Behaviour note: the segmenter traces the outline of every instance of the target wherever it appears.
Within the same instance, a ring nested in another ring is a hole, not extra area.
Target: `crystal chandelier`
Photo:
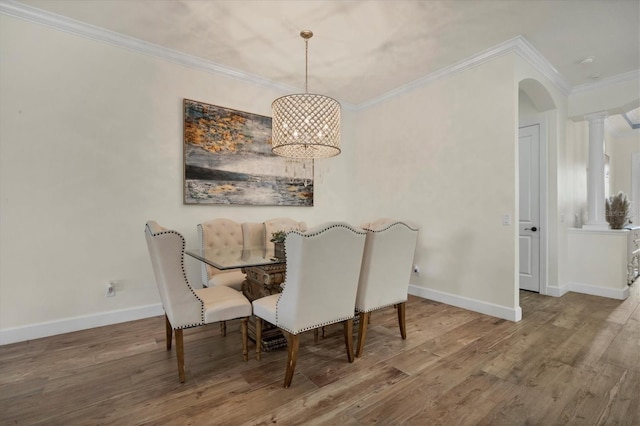
[[[284,96],[272,101],[272,152],[277,155],[290,158],[309,159],[331,157],[340,154],[340,129],[341,107],[338,101],[326,96],[308,93],[308,41],[314,34],[309,30],[304,30],[299,34],[305,41],[305,93]]]

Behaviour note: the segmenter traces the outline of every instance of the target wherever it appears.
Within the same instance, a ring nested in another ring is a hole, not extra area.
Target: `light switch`
[[[506,226],[509,225],[511,225],[511,215],[507,213],[508,214],[504,214],[503,217],[502,224]]]

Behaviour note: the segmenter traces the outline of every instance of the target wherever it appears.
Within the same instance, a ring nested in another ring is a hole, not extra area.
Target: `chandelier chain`
[[[308,93],[308,39],[305,39],[305,93]]]

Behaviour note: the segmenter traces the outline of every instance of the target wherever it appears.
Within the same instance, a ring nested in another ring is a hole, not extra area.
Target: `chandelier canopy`
[[[272,104],[272,152],[277,155],[292,158],[310,159],[331,157],[340,154],[340,129],[341,107],[338,101],[327,96],[308,93],[308,41],[314,34],[309,30],[304,30],[299,34],[305,41],[305,93],[288,95],[275,99]]]

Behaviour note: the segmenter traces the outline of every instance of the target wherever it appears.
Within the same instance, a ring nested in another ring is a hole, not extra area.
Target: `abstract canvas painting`
[[[191,100],[184,99],[184,204],[226,204],[261,205],[313,206],[313,160],[292,160],[274,155],[271,151],[271,118]]]

